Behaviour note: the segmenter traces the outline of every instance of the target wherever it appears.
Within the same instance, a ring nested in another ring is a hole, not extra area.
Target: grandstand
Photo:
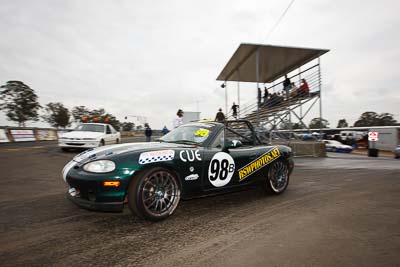
[[[295,124],[296,128],[308,129],[305,119],[313,109],[318,108],[317,113],[320,119],[322,118],[322,109],[321,92],[322,86],[320,57],[330,50],[322,49],[277,46],[256,44],[241,44],[218,76],[217,80],[223,81],[225,86],[228,82],[248,82],[255,83],[257,88],[267,88],[269,97],[267,98],[263,97],[241,106],[239,118],[249,120],[260,129],[276,132],[280,130],[291,130]],[[292,83],[289,90],[283,90],[284,75],[287,75]],[[302,79],[306,79],[308,90],[305,92],[301,90]],[[236,101],[240,104],[240,98]]]

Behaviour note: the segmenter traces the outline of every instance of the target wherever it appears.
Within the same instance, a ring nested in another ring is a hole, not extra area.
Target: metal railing
[[[290,77],[293,86],[287,93],[283,87],[283,80],[267,88],[268,93],[268,98],[262,97],[260,102],[256,97],[256,101],[251,101],[241,106],[239,114],[241,119],[247,119],[251,121],[255,120],[257,116],[257,108],[259,105],[259,113],[266,115],[273,116],[275,112],[279,111],[290,106],[296,105],[298,106],[309,99],[319,95],[321,80],[319,65],[317,64]],[[308,85],[309,93],[307,94],[301,95],[299,90],[301,83],[301,79],[305,79]],[[233,114],[229,114],[227,119],[234,119]],[[262,120],[258,123],[262,122],[263,118],[259,118]]]

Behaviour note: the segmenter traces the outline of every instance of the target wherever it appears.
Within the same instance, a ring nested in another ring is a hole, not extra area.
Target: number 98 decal
[[[224,152],[217,152],[213,157],[210,163],[210,164],[208,172],[208,176],[209,180],[213,186],[217,187],[221,187],[227,185],[230,181],[232,177],[235,170],[235,164],[233,158],[228,154]]]

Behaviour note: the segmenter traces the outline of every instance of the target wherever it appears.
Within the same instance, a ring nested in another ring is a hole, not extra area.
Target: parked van
[[[393,128],[389,127],[381,128],[380,127],[374,128],[370,128],[370,132],[378,132],[378,141],[372,143],[370,140],[369,144],[371,148],[372,144],[374,148],[383,150],[394,151],[396,148],[400,143],[400,129],[395,126]]]

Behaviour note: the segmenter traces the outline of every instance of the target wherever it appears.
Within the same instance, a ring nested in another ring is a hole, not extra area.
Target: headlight
[[[98,160],[85,164],[83,167],[84,170],[88,172],[99,173],[105,173],[114,171],[116,167],[114,162],[109,160]]]

